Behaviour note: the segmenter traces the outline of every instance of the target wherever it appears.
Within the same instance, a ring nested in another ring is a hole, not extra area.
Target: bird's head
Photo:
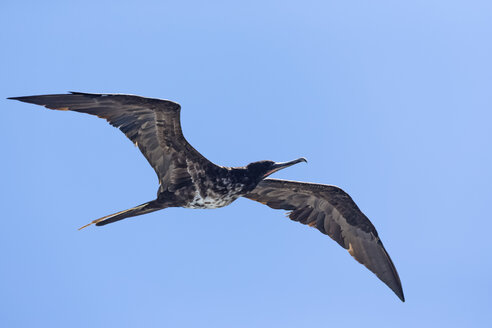
[[[262,180],[272,174],[280,170],[301,162],[307,162],[306,158],[301,158],[286,162],[276,162],[268,160],[259,161],[251,163],[246,166],[247,171],[250,173],[250,176],[256,178],[258,182]]]

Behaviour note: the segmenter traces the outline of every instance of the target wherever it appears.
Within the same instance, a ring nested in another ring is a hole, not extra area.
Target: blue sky
[[[0,291],[0,327],[327,327],[341,324],[345,327],[485,327],[490,324],[492,301],[491,219],[492,115],[492,3],[488,1],[256,1],[241,2],[141,1],[3,1],[0,5],[0,96],[3,148],[0,164],[2,209]],[[310,162],[281,171],[274,177],[338,185],[348,192],[375,225],[400,274],[407,302],[403,303],[373,275],[325,235],[284,218],[283,213],[244,199],[218,210],[168,209],[108,226],[77,231],[78,227],[96,218],[154,199],[158,184],[153,171],[139,151],[120,132],[99,119],[76,113],[58,112],[4,99],[8,97],[69,91],[129,93],[174,100],[181,104],[184,135],[201,153],[219,165],[239,166],[261,159],[283,161],[305,156]]]

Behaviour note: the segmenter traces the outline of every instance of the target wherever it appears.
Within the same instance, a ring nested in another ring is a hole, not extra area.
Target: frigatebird
[[[118,128],[138,147],[155,171],[160,181],[156,199],[129,209],[99,218],[79,229],[92,225],[101,226],[127,218],[144,214],[170,207],[200,208],[219,208],[230,204],[239,197],[244,197],[264,204],[272,208],[286,210],[290,219],[315,228],[329,236],[345,249],[359,262],[364,265],[389,287],[404,302],[404,297],[399,276],[393,263],[382,243],[374,226],[358,207],[348,194],[336,186],[266,178],[275,172],[306,160],[302,158],[286,162],[276,162],[268,160],[253,162],[243,167],[224,167],[212,163],[191,146],[183,136],[180,123],[180,105],[172,101],[121,94],[95,94],[72,92],[68,94],[58,94],[16,97],[9,98],[58,110],[67,110],[90,114],[106,119],[111,125]]]

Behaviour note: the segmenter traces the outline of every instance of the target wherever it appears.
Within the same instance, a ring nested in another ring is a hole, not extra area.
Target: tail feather
[[[141,215],[159,210],[165,208],[163,205],[156,200],[154,200],[123,211],[108,215],[98,219],[94,220],[78,229],[79,230],[83,229],[93,224],[97,226],[101,226],[121,220],[127,218]]]

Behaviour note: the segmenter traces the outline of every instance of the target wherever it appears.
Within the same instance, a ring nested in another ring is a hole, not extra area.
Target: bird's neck
[[[262,179],[258,177],[244,167],[232,167],[228,169],[228,174],[231,180],[231,182],[244,185],[244,190],[242,191],[246,193],[253,190],[256,186]]]

